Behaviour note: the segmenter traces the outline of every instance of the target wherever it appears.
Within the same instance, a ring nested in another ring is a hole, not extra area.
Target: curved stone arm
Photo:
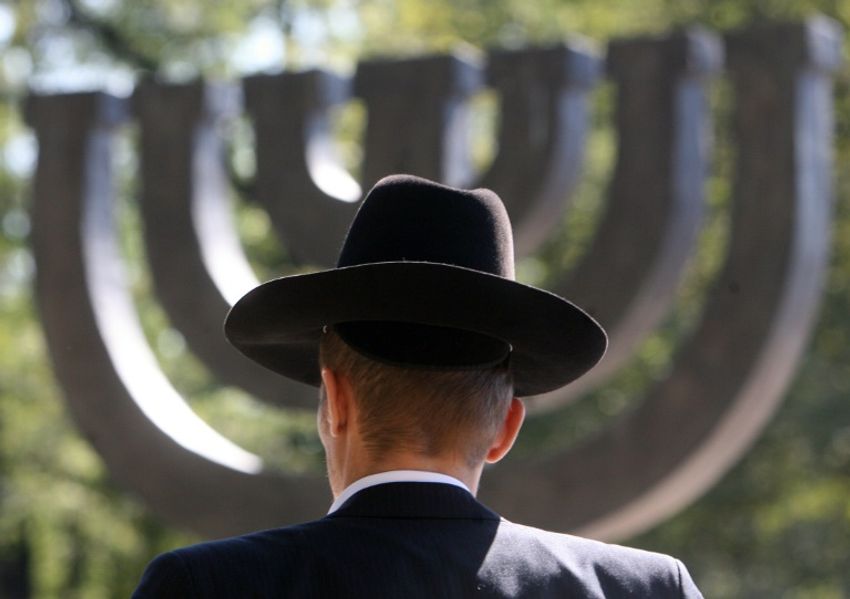
[[[222,333],[222,324],[229,307],[243,294],[258,284],[243,253],[236,233],[220,141],[215,129],[222,117],[235,108],[233,89],[200,84],[168,85],[146,81],[137,88],[133,98],[134,110],[140,125],[141,208],[148,261],[158,298],[173,324],[183,335],[190,349],[222,383],[236,386],[269,403],[315,407],[316,390],[288,380],[251,362],[227,343]]]
[[[566,388],[534,399],[529,406],[534,410],[546,410],[561,406],[608,379],[632,357],[638,344],[656,328],[671,306],[685,267],[694,251],[703,212],[705,177],[708,171],[710,144],[705,79],[719,69],[722,52],[716,36],[697,28],[663,39],[643,39],[614,42],[609,49],[608,70],[617,87],[616,122],[619,139],[617,161],[611,185],[609,203],[590,247],[568,278],[556,287],[555,292],[576,302],[600,321],[609,333],[609,349],[603,361],[587,375]]]
[[[112,127],[125,118],[127,103],[101,93],[29,98],[28,121],[35,128],[39,143],[39,156],[33,191],[33,238],[37,266],[36,295],[53,365],[75,422],[103,458],[115,480],[139,494],[151,508],[174,524],[217,537],[320,516],[329,497],[324,477],[296,477],[265,472],[260,459],[223,438],[196,417],[165,378],[143,336],[123,274],[112,214]]]
[[[827,268],[832,197],[832,75],[841,57],[841,35],[836,23],[820,18],[798,25],[752,30],[730,37],[728,46],[729,64],[735,91],[735,126],[738,154],[730,246],[725,267],[709,296],[701,325],[677,357],[671,375],[650,389],[637,409],[588,442],[552,456],[506,464],[486,477],[482,496],[510,518],[514,515],[531,523],[603,538],[622,538],[643,531],[694,500],[733,465],[754,440],[777,407],[799,361],[814,320]]]
[[[246,108],[254,123],[257,159],[256,180],[256,199],[266,210],[285,247],[294,261],[319,266],[335,265],[338,251],[359,204],[360,187],[335,158],[331,141],[328,111],[348,98],[349,83],[347,79],[321,70],[303,72],[253,76],[245,79],[243,84]]]

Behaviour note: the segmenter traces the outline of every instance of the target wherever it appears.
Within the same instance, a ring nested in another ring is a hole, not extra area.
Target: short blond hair
[[[507,361],[495,367],[480,369],[446,370],[429,368],[402,367],[383,363],[361,355],[329,327],[320,343],[320,364],[348,378],[355,392],[360,416],[359,423],[367,449],[376,457],[400,448],[426,455],[437,455],[452,451],[460,453],[469,465],[474,467],[483,461],[504,420],[513,395],[513,381]]]

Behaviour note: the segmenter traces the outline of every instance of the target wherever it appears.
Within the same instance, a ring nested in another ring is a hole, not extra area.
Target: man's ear
[[[507,412],[501,428],[494,441],[487,453],[485,459],[486,463],[495,463],[502,459],[509,451],[512,447],[517,437],[523,423],[525,415],[525,407],[522,401],[518,398],[514,397]]]
[[[325,392],[326,410],[328,425],[328,431],[332,436],[336,437],[346,431],[351,413],[352,407],[351,386],[347,379],[338,373],[328,368],[321,368],[321,376]]]

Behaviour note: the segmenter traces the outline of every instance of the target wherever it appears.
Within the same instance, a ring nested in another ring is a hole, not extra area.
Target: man
[[[409,175],[384,178],[369,192],[351,226],[335,269],[273,280],[249,292],[233,308],[224,327],[229,340],[246,355],[278,373],[321,388],[317,421],[334,501],[327,516],[316,521],[177,550],[158,557],[147,569],[134,597],[610,597],[701,598],[685,567],[674,558],[522,526],[503,519],[474,499],[484,464],[498,461],[510,450],[525,417],[521,397],[553,390],[581,376],[600,359],[608,342],[601,327],[581,310],[558,296],[514,281],[512,237],[508,218],[500,199],[489,190],[458,190]]]

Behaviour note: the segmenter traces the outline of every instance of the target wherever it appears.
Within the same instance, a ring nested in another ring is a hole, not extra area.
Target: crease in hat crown
[[[415,261],[454,265],[514,279],[513,237],[509,217],[499,197],[489,189],[460,190],[411,175],[391,175],[380,180],[367,195],[356,214],[342,247],[336,267],[343,267],[368,263]]]

